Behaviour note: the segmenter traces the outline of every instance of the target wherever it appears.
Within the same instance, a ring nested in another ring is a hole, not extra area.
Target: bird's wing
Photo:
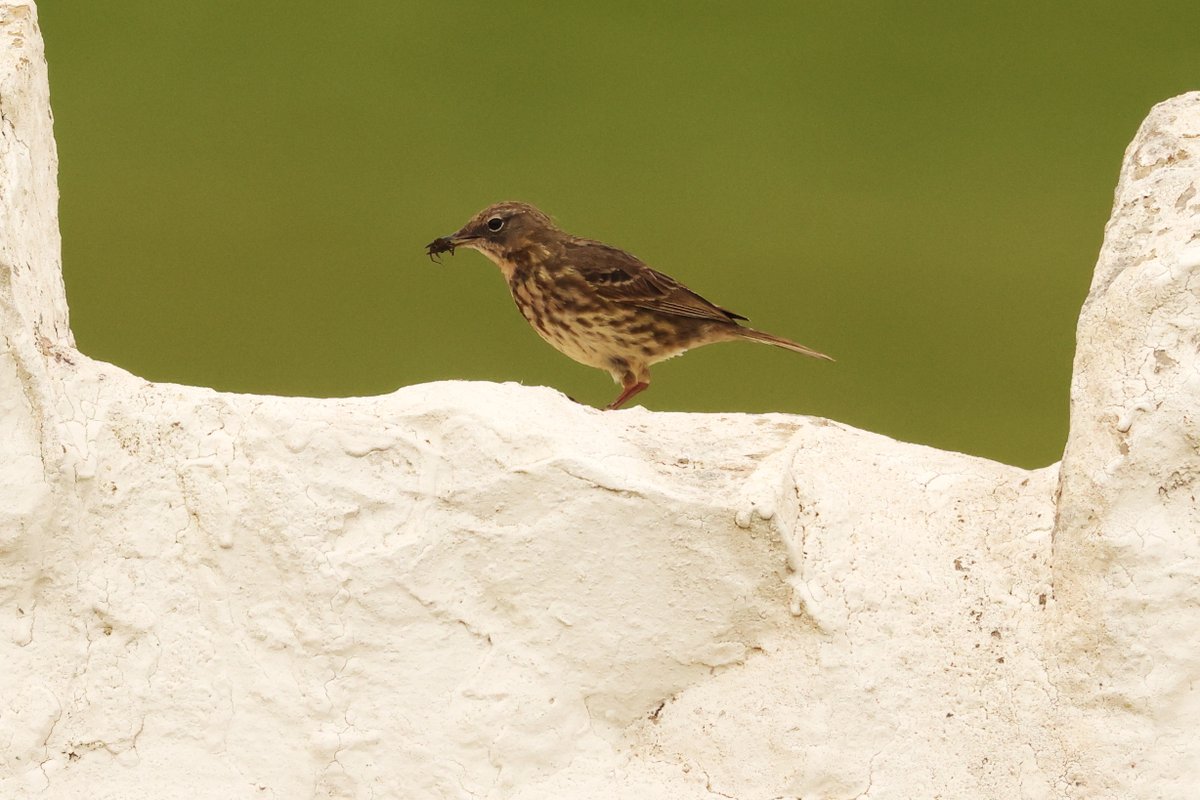
[[[568,249],[568,261],[577,270],[596,293],[609,301],[631,305],[657,312],[724,322],[747,319],[742,316],[713,304],[672,278],[649,267],[629,253],[599,242],[579,239],[572,242]]]

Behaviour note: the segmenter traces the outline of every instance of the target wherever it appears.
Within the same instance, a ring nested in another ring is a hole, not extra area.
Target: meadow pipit
[[[607,408],[616,409],[649,386],[649,366],[705,344],[742,339],[770,344],[816,358],[834,360],[828,356],[790,340],[738,324],[747,318],[714,305],[672,278],[653,269],[629,253],[600,242],[577,237],[560,230],[547,215],[529,204],[509,201],[486,207],[454,234],[433,240],[426,248],[431,258],[459,247],[478,250],[500,268],[520,312],[546,342],[578,362],[607,371],[623,390]]]

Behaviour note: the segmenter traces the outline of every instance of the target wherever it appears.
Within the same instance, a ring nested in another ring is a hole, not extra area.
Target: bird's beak
[[[468,233],[466,227],[444,238],[455,246],[460,246],[480,237],[477,235]]]

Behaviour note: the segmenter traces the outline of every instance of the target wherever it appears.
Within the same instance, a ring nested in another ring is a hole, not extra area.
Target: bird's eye
[[[504,226],[505,222],[502,218],[497,216],[489,219],[486,224],[489,230],[493,232],[499,232]]]

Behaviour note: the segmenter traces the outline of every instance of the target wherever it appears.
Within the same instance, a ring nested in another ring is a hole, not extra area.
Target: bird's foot
[[[648,382],[638,382],[633,384],[626,386],[621,394],[611,403],[606,408],[606,410],[615,410],[619,408],[626,402],[634,396],[649,387]]]

